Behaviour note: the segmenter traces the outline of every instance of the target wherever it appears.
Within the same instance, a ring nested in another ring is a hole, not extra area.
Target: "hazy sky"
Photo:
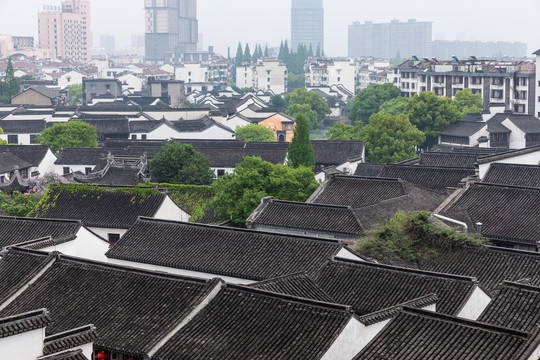
[[[356,21],[388,22],[393,19],[404,21],[411,18],[433,22],[433,38],[448,40],[519,41],[527,43],[530,54],[540,48],[540,35],[538,31],[538,17],[540,10],[540,0],[520,0],[513,5],[507,1],[497,0],[454,0],[450,1],[416,0],[409,1],[397,0],[325,0],[325,31],[326,53],[332,56],[347,55],[347,26]],[[199,32],[203,34],[203,46],[214,45],[216,50],[225,56],[229,45],[234,56],[238,42],[254,44],[267,42],[270,47],[279,45],[280,41],[290,37],[290,0],[198,0]],[[101,33],[116,34],[117,48],[129,46],[131,33],[144,33],[144,15],[143,0],[92,0],[92,32],[97,40]],[[37,36],[37,11],[44,4],[59,5],[61,0],[0,0],[0,33]]]

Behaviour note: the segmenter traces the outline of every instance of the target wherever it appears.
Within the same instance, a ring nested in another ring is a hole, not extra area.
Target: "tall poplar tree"
[[[296,119],[296,125],[293,139],[289,146],[288,153],[288,160],[289,166],[296,168],[303,166],[314,168],[316,163],[315,160],[314,151],[309,136],[309,132],[307,119],[304,114],[299,114]]]

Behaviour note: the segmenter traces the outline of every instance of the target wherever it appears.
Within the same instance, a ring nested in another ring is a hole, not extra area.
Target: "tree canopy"
[[[249,142],[274,142],[276,141],[274,132],[264,126],[257,124],[249,124],[242,127],[236,127],[236,138],[239,140]]]
[[[152,177],[154,177],[156,181],[161,182],[175,184],[202,185],[210,185],[214,177],[214,173],[210,168],[210,162],[203,155],[196,151],[191,145],[178,142],[165,144],[150,162],[150,169]]]
[[[286,112],[287,115],[297,118],[296,117],[301,114],[305,116],[307,120],[308,124],[308,128],[311,132],[311,130],[316,130],[319,126],[317,115],[317,112],[314,111],[309,104],[292,104]]]
[[[237,165],[233,173],[226,175],[215,181],[212,186],[216,194],[210,206],[215,208],[215,214],[223,221],[231,221],[237,224],[245,224],[245,220],[257,207],[264,196],[272,196],[277,199],[283,200],[304,202],[317,189],[318,184],[311,169],[304,167],[295,169],[282,165],[274,165],[257,157],[245,157],[243,161]]]
[[[356,125],[346,125],[341,120],[334,125],[334,127],[329,128],[326,134],[328,140],[339,141],[357,141],[361,140],[362,134],[361,129],[362,131],[362,123],[358,121]]]
[[[95,127],[79,120],[68,121],[68,122],[55,124],[51,127],[44,129],[37,138],[37,142],[43,145],[47,145],[53,153],[57,154],[64,148],[70,147],[83,148],[94,148],[98,147],[97,134]]]
[[[0,84],[0,103],[9,104],[11,103],[11,97],[17,95],[20,91],[20,86],[19,81],[14,74],[14,70],[11,58],[9,58],[6,70],[6,73],[4,78]]]
[[[290,166],[294,168],[303,167],[314,168],[316,163],[315,160],[314,151],[309,136],[309,131],[307,122],[307,118],[303,114],[299,114],[296,118],[296,124],[294,132],[294,136],[289,146],[288,153],[288,162]]]
[[[359,92],[352,101],[349,118],[354,121],[362,121],[365,125],[371,116],[372,115],[378,112],[382,104],[392,99],[400,96],[400,91],[397,87],[390,83],[387,83],[382,85],[371,85]]]
[[[471,88],[465,88],[465,89],[458,91],[455,96],[453,101],[457,108],[460,113],[461,117],[465,116],[469,113],[478,113],[482,111],[483,105],[482,99],[480,94],[472,94]]]
[[[68,87],[69,105],[72,106],[76,106],[81,104],[82,102],[83,91],[82,84],[74,84],[69,86]]]
[[[438,135],[451,124],[461,119],[461,115],[456,105],[451,99],[444,97],[438,97],[434,92],[422,92],[409,99],[405,112],[409,117],[411,123],[414,125],[426,135],[426,145],[429,146],[435,145]]]
[[[409,100],[408,98],[402,97],[400,96],[387,101],[382,104],[379,109],[379,113],[387,114],[392,115],[398,115],[404,113],[405,110]]]
[[[416,156],[415,147],[421,145],[425,140],[425,135],[409,122],[408,116],[401,114],[397,116],[379,113],[372,116],[369,123],[361,131],[361,137],[365,144],[368,161],[375,163],[395,163],[409,159]]]
[[[319,120],[324,119],[331,111],[326,102],[324,98],[320,95],[316,93],[307,91],[304,87],[299,89],[297,89],[286,95],[286,99],[291,106],[295,104],[303,105],[306,104],[310,105],[311,109],[317,112]]]

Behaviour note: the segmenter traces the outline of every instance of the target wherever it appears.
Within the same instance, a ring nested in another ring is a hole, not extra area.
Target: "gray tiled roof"
[[[2,318],[0,318],[0,339],[11,336],[34,330],[44,328],[51,323],[51,318],[49,313],[46,309],[42,309]]]
[[[40,219],[0,216],[0,228],[3,230],[0,233],[0,248],[46,237],[51,237],[54,241],[59,243],[71,240],[75,238],[81,226],[81,222],[74,220],[70,220]]]
[[[509,164],[499,163],[492,163],[489,169],[483,180],[483,182],[487,183],[528,187],[540,188],[540,166],[532,165]]]

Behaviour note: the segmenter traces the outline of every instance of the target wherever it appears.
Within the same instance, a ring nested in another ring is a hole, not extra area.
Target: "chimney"
[[[477,234],[480,236],[482,236],[482,230],[483,224],[481,222],[477,222],[476,225]]]

